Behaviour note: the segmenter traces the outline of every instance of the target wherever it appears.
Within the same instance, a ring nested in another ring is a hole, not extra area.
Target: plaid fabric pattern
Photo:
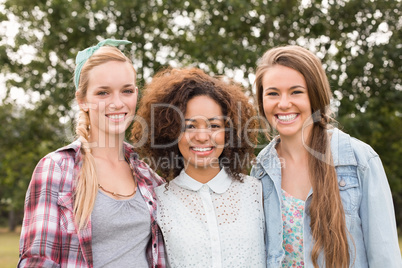
[[[79,231],[74,221],[73,208],[73,200],[74,182],[80,170],[82,157],[80,152],[81,144],[78,140],[69,145],[49,154],[40,160],[33,173],[26,195],[24,217],[22,226],[19,250],[20,254],[20,259],[17,267],[93,267],[92,251],[91,222],[90,220],[87,227]],[[165,182],[143,162],[139,160],[131,145],[124,143],[125,156],[131,163],[137,176],[138,188],[143,196],[149,210],[151,219],[151,241],[147,249],[147,255],[150,267],[165,267],[165,255],[162,235],[156,223],[156,198],[153,188]]]

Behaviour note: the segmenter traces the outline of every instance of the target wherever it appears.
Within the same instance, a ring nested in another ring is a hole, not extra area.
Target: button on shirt
[[[159,202],[157,221],[163,233],[169,266],[176,267],[265,267],[264,226],[264,220],[262,202],[262,187],[260,181],[252,177],[244,176],[244,183],[230,177],[223,168],[209,183],[203,184],[191,178],[184,171],[169,184],[166,190],[165,184],[155,189]]]

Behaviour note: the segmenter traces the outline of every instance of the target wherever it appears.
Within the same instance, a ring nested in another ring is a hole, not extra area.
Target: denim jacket
[[[379,156],[370,146],[337,129],[332,130],[331,146],[332,154],[337,174],[341,199],[344,207],[350,256],[351,262],[350,267],[402,267],[401,253],[399,248],[394,209],[390,188]],[[266,230],[265,237],[266,245],[267,267],[281,267],[281,262],[285,254],[283,247],[283,227],[281,211],[281,164],[274,145],[278,142],[278,136],[259,153],[256,164],[252,167],[251,176],[261,179],[263,187],[264,209],[266,220]],[[310,228],[309,208],[313,193],[310,189],[305,205],[305,211],[303,221],[303,246],[305,267],[313,267],[311,253],[314,243]],[[318,259],[319,267],[325,267],[322,252]]]

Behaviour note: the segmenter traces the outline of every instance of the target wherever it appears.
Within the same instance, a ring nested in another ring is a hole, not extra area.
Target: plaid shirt
[[[39,162],[35,169],[26,196],[24,217],[19,248],[20,259],[17,267],[93,267],[92,250],[92,239],[91,222],[83,229],[78,232],[73,213],[73,202],[74,182],[78,175],[81,165],[81,143],[77,140],[69,145],[47,155]],[[156,198],[153,188],[165,182],[143,162],[139,160],[132,146],[124,142],[125,159],[129,159],[137,176],[138,188],[143,196],[149,210],[151,219],[151,242],[147,248],[147,256],[150,267],[165,267],[165,256],[163,238],[156,222],[156,211],[157,207]]]

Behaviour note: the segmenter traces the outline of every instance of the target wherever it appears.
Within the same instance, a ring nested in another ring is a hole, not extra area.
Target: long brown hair
[[[312,201],[309,210],[311,220],[310,224],[312,235],[315,241],[311,255],[314,267],[318,267],[318,258],[321,251],[324,252],[326,267],[349,267],[350,257],[348,248],[347,233],[344,210],[339,191],[336,171],[333,162],[330,147],[330,139],[326,131],[331,127],[330,123],[331,119],[330,103],[332,96],[328,79],[323,68],[320,60],[308,50],[298,46],[284,46],[268,50],[259,61],[257,69],[255,82],[257,93],[258,106],[260,114],[265,116],[263,106],[263,94],[262,79],[267,70],[273,66],[278,65],[282,65],[293,69],[299,72],[304,76],[307,86],[314,122],[310,136],[307,141],[307,146],[313,151],[324,157],[317,157],[317,154],[310,153],[308,158],[310,179],[313,189]]]
[[[177,143],[179,137],[184,129],[184,121],[182,116],[185,114],[188,101],[197,96],[206,96],[210,97],[219,104],[226,119],[225,126],[225,147],[219,159],[222,166],[236,179],[241,179],[240,173],[247,173],[251,161],[254,156],[254,147],[256,143],[256,132],[246,130],[249,129],[256,129],[256,112],[239,85],[209,76],[201,70],[196,68],[186,69],[176,69],[168,68],[157,73],[146,87],[136,116],[142,120],[135,121],[132,131],[132,141],[140,154],[149,165],[168,181],[179,175],[184,165]],[[223,159],[230,161],[221,161]]]
[[[80,109],[76,126],[76,135],[81,142],[82,164],[77,181],[76,182],[74,196],[74,208],[75,220],[79,229],[85,227],[88,222],[93,209],[98,189],[97,175],[96,175],[94,158],[91,152],[91,148],[89,143],[90,127],[91,124],[88,112]],[[123,54],[120,50],[115,47],[103,46],[91,56],[83,66],[80,76],[78,88],[76,92],[76,100],[80,103],[85,102],[89,81],[89,74],[93,68],[102,64],[112,61],[127,62],[132,65],[131,60]]]

